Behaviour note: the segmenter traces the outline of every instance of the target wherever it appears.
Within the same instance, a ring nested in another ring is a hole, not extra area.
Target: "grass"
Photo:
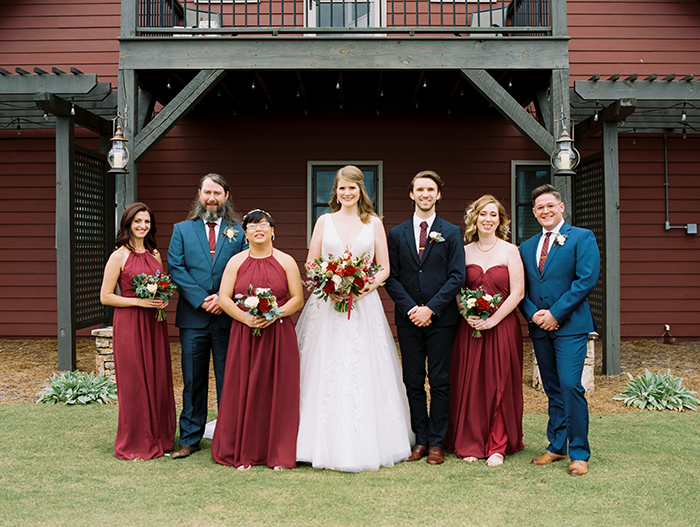
[[[482,462],[470,466],[449,455],[444,466],[432,467],[423,462],[405,463],[373,473],[349,474],[303,468],[279,473],[261,466],[244,473],[212,462],[209,441],[202,441],[203,450],[182,461],[163,458],[147,462],[127,462],[114,459],[112,445],[116,429],[117,408],[113,406],[72,407],[25,404],[0,404],[0,525],[47,526],[274,525],[319,525],[601,526],[672,525],[679,527],[698,525],[698,485],[700,474],[700,413],[640,413],[591,416],[592,471],[585,477],[568,477],[566,461],[539,468],[528,464],[545,447],[545,414],[524,415],[525,450],[507,458],[504,467],[488,468]]]

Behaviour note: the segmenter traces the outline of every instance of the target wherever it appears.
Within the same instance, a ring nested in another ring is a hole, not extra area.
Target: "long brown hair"
[[[140,212],[147,212],[150,217],[150,229],[144,239],[144,246],[146,250],[153,254],[156,249],[156,236],[157,230],[155,218],[152,212],[148,206],[141,202],[135,202],[127,207],[121,218],[120,224],[115,243],[115,248],[125,247],[131,251],[135,251],[131,241],[131,225],[136,215]]]
[[[328,203],[332,211],[337,213],[341,208],[337,194],[337,189],[340,178],[341,179],[357,184],[360,190],[360,194],[358,202],[358,211],[361,221],[366,224],[369,223],[372,216],[377,216],[373,209],[373,205],[369,197],[364,184],[364,174],[360,169],[352,165],[347,165],[339,170],[336,174],[330,201]]]
[[[495,233],[498,238],[508,241],[508,237],[510,230],[510,221],[507,216],[506,210],[503,206],[496,198],[491,195],[484,195],[472,203],[466,211],[464,216],[465,228],[464,240],[474,242],[478,241],[477,219],[481,211],[486,206],[490,204],[495,204],[497,208],[499,216],[499,223]]]

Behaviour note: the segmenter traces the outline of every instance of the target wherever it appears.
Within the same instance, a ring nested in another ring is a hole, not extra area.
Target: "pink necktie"
[[[216,246],[216,236],[215,229],[216,223],[212,222],[207,222],[207,226],[209,227],[208,240],[211,255],[212,259],[214,258]]]
[[[543,243],[538,266],[539,272],[542,273],[547,257],[549,249],[549,239],[552,232],[545,232],[545,239]]]
[[[427,239],[427,230],[428,226],[427,222],[423,221],[420,224],[421,229],[419,237],[419,250],[418,254],[419,258],[419,262],[421,260],[426,245]]]

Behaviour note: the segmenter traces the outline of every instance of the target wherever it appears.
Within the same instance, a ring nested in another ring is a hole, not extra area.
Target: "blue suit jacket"
[[[548,332],[531,322],[532,314],[541,309],[548,309],[560,325],[559,329],[553,332],[557,335],[574,335],[587,334],[596,328],[587,298],[596,286],[600,268],[600,253],[593,233],[589,230],[570,226],[565,221],[559,233],[567,237],[563,245],[553,244],[549,252],[542,274],[538,269],[537,247],[541,234],[536,235],[521,244],[520,250],[525,272],[525,295],[519,307],[529,324],[529,333],[532,338],[543,338]]]
[[[176,315],[176,326],[180,328],[205,328],[213,317],[218,317],[219,323],[226,328],[231,326],[231,318],[224,313],[220,315],[212,315],[200,307],[206,297],[214,293],[218,293],[223,272],[230,258],[248,246],[243,230],[240,226],[222,221],[216,247],[216,252],[212,260],[206,230],[201,219],[180,222],[174,226],[168,252],[169,275],[178,286],[179,297]],[[231,240],[223,234],[230,225],[236,232],[235,239]]]
[[[416,305],[426,305],[433,311],[432,324],[438,326],[450,326],[458,323],[461,319],[456,302],[456,297],[465,282],[465,259],[460,228],[436,216],[430,232],[439,232],[446,241],[440,242],[430,241],[424,250],[422,260],[418,259],[412,218],[405,222],[391,229],[387,237],[390,261],[390,274],[386,282],[386,289],[395,304],[395,322],[397,326],[409,326],[413,325],[407,315],[408,311]]]

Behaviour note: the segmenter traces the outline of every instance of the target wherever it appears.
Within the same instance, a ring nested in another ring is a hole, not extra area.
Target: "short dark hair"
[[[157,230],[155,218],[152,212],[148,206],[141,202],[134,202],[125,209],[120,221],[120,226],[116,236],[115,247],[118,248],[124,246],[131,251],[135,250],[131,243],[131,225],[136,215],[140,212],[147,212],[150,217],[150,229],[144,239],[144,248],[153,254],[156,249],[156,236]]]
[[[547,194],[552,194],[559,202],[563,202],[560,192],[553,185],[549,184],[545,184],[535,188],[532,192],[532,202],[534,207],[536,199],[542,195]]]
[[[416,174],[412,180],[409,186],[409,193],[413,191],[416,180],[420,178],[427,178],[433,180],[436,184],[440,193],[441,193],[444,185],[443,181],[439,175],[435,172],[431,170],[425,170]]]
[[[242,223],[242,227],[244,231],[249,223],[258,223],[261,221],[265,220],[269,222],[270,226],[274,228],[275,224],[273,219],[269,213],[261,209],[251,209],[243,218]]]

